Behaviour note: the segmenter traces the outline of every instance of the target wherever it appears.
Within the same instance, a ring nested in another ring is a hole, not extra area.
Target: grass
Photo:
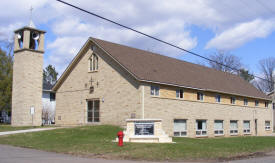
[[[3,136],[0,137],[0,144],[6,144],[49,151],[95,157],[99,157],[115,159],[126,159],[149,160],[161,160],[159,161],[171,160],[175,161],[184,160],[218,159],[222,158],[224,159],[234,157],[250,155],[252,153],[269,151],[275,149],[275,138],[271,137],[242,137],[220,138],[197,139],[187,138],[176,138],[172,139],[177,143],[171,144],[154,144],[132,143],[127,143],[122,147],[118,147],[117,144],[111,141],[115,139],[117,131],[121,130],[121,128],[114,126],[103,125],[99,126],[85,126],[73,128],[67,128],[31,133]]]
[[[30,126],[18,127],[14,127],[10,125],[0,125],[0,132],[9,131],[22,130],[26,129],[37,128],[37,127]]]

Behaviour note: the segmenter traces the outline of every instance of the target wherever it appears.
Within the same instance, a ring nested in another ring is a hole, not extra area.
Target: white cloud
[[[206,48],[217,48],[223,50],[228,50],[239,47],[240,46],[247,42],[252,40],[256,38],[261,38],[265,37],[272,32],[275,28],[275,20],[273,19],[264,20],[260,19],[259,19],[254,20],[249,22],[241,23],[229,29],[224,31],[221,33],[217,35],[211,40],[210,40],[206,46]]]
[[[111,0],[107,1],[97,0],[66,0],[66,1],[98,14],[162,39],[173,43],[179,46],[190,50],[194,48],[199,44],[200,36],[194,36],[191,30],[193,25],[203,29],[208,29],[217,35],[207,43],[207,48],[230,49],[238,47],[253,39],[264,37],[274,31],[273,14],[261,4],[266,4],[271,9],[275,11],[275,1],[267,1],[261,0],[261,3],[249,0],[236,1],[204,0],[134,0],[130,1],[126,0]],[[31,5],[34,7],[33,19],[36,26],[41,26],[47,28],[48,32],[45,38],[50,37],[46,42],[47,46],[46,48],[45,63],[50,63],[58,67],[58,71],[62,71],[88,38],[89,36],[124,44],[164,54],[178,58],[179,51],[165,45],[141,36],[133,32],[116,26],[55,1],[41,0],[10,0],[1,2],[0,9],[0,40],[9,38],[13,33],[12,31],[20,25],[27,25],[29,21],[29,9]]]
[[[59,72],[63,72],[63,71],[80,49],[87,39],[84,37],[73,36],[71,37],[60,37],[58,38],[53,42],[49,44],[48,44],[46,48],[50,51],[51,51],[51,54],[46,61],[47,64],[53,64]]]

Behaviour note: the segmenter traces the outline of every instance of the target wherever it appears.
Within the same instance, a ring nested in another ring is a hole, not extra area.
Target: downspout
[[[272,134],[274,131],[274,112],[275,108],[273,108],[273,105],[275,105],[275,79],[272,81],[274,81],[273,85],[274,84],[273,90],[273,94],[271,107],[272,111]]]
[[[271,122],[272,126],[272,134],[274,131],[274,114],[273,103],[275,103],[275,94],[272,100],[271,107],[272,113],[272,117],[271,121],[273,122]]]
[[[141,86],[141,92],[142,90],[141,94],[142,93],[141,105],[142,113],[142,119],[144,119],[145,118],[144,113],[145,115],[144,106],[144,85]]]

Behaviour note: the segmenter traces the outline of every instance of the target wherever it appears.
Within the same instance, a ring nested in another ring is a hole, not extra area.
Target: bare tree
[[[7,39],[1,39],[0,42],[0,47],[3,49],[1,50],[5,50],[6,51],[8,55],[13,56],[14,41],[12,36],[11,39],[5,38]],[[1,32],[0,34],[0,39],[1,37]]]
[[[49,109],[48,109],[44,107],[42,110],[42,121],[43,125],[48,124],[49,120]]]
[[[42,113],[42,117],[43,125],[48,124],[52,124],[50,123],[54,121],[55,113],[53,109],[51,109],[50,105],[46,104],[47,105],[43,106]]]
[[[264,92],[272,92],[274,90],[275,66],[275,59],[274,57],[270,57],[259,61],[260,71],[261,75],[262,75],[264,80],[260,79],[254,81],[254,85],[260,90]]]
[[[219,62],[217,63],[209,61],[208,63],[210,67],[215,69],[218,70],[231,73],[237,73],[239,72],[235,70],[237,69],[239,70],[242,66],[241,61],[240,63],[240,58],[234,55],[229,53],[230,52],[221,51],[217,51],[216,53],[209,56],[210,59],[214,61]],[[222,64],[217,64],[220,63]]]

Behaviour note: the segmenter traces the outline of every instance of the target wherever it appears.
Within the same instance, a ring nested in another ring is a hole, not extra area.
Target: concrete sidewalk
[[[23,130],[9,131],[0,132],[0,136],[4,135],[8,135],[21,133],[36,132],[50,130],[58,129],[55,127],[56,128],[50,127],[52,128],[41,128],[27,129]]]

